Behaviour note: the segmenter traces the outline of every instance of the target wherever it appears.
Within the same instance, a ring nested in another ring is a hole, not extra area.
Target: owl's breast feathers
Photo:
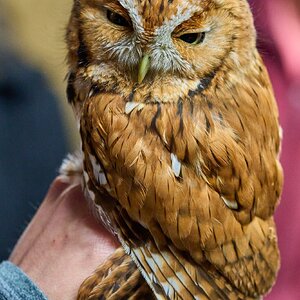
[[[277,111],[267,75],[258,58],[257,75],[231,84],[226,82],[230,74],[220,74],[207,80],[205,88],[196,88],[178,96],[175,89],[155,98],[147,97],[135,86],[127,95],[116,90],[90,85],[81,113],[81,132],[85,157],[84,163],[86,171],[92,181],[91,187],[97,193],[105,191],[112,197],[119,212],[125,210],[130,218],[129,223],[139,223],[150,232],[154,240],[151,245],[161,253],[167,248],[164,261],[170,264],[169,254],[182,257],[174,268],[179,270],[174,277],[181,281],[179,262],[185,260],[185,268],[198,275],[194,278],[188,271],[191,280],[197,285],[199,267],[208,264],[223,275],[233,287],[248,296],[255,297],[268,291],[275,279],[279,264],[279,258],[273,215],[282,187],[282,173],[278,158],[280,143]],[[155,273],[145,253],[142,260],[135,251],[136,259],[142,270]],[[106,176],[104,180],[97,176],[97,163]]]

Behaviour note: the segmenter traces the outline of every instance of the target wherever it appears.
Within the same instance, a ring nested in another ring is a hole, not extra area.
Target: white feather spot
[[[125,106],[125,112],[126,114],[130,114],[139,104],[138,102],[127,102]]]
[[[94,176],[99,184],[102,185],[106,185],[108,182],[106,177],[100,165],[97,161],[95,157],[93,155],[89,154],[90,161],[92,165],[93,169],[93,172]]]
[[[176,177],[179,177],[181,169],[181,164],[178,159],[176,155],[172,153],[171,153],[172,169]]]
[[[89,179],[88,173],[85,171],[84,170],[83,174],[85,182],[88,183]]]
[[[137,108],[139,112],[142,108],[143,110],[144,105],[143,103],[133,102],[127,102],[125,106],[125,112],[126,114],[130,114],[135,108]]]
[[[221,197],[227,207],[234,210],[238,209],[238,203],[235,201],[230,201],[223,197]]]
[[[96,158],[93,155],[89,154],[89,158],[93,168],[94,177],[97,178],[98,178],[98,175],[101,171],[101,167],[97,162]]]
[[[89,189],[87,189],[88,193],[88,195],[93,202],[94,202],[96,197],[95,198],[95,193]]]
[[[102,171],[99,175],[99,181],[101,185],[106,185],[108,183],[107,180],[107,179],[104,173]]]

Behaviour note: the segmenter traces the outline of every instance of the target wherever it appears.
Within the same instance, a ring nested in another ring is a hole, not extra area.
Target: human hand
[[[95,220],[81,191],[81,186],[71,186],[65,183],[58,177],[50,188],[42,204],[15,247],[9,259],[13,263],[22,269],[36,284],[50,300],[62,299],[67,300],[76,298],[77,292],[81,284],[118,246],[116,240],[108,233],[104,227]]]

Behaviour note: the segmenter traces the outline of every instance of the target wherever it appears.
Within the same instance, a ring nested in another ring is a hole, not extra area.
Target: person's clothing
[[[46,296],[42,292],[30,279],[22,270],[13,264],[7,261],[0,263],[0,300],[47,300]]]

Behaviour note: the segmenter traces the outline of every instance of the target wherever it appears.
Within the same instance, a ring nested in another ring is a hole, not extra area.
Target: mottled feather
[[[76,0],[68,28],[67,39],[69,50],[68,98],[74,109],[80,127],[85,177],[84,185],[101,219],[119,239],[125,251],[120,250],[89,279],[83,285],[79,293],[79,299],[136,299],[140,298],[177,299],[254,299],[267,293],[274,283],[279,267],[279,256],[273,215],[281,193],[283,178],[279,161],[280,141],[277,109],[268,75],[256,48],[253,21],[247,0],[207,0],[203,1],[131,0]],[[111,20],[106,10],[115,12],[119,19]],[[146,68],[140,62],[146,54],[150,58]],[[189,44],[186,39],[191,39],[201,33],[201,39]],[[139,68],[143,68],[143,78],[138,78]],[[120,256],[119,268],[113,263]],[[131,278],[123,281],[127,271]],[[126,26],[118,24],[124,19]],[[150,289],[140,279],[145,279]]]

